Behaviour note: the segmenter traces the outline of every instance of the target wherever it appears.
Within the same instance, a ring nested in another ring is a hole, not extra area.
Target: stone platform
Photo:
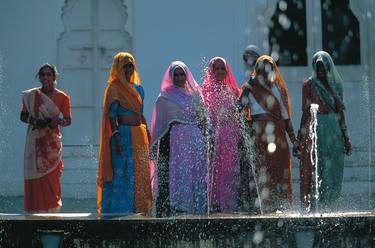
[[[17,214],[0,214],[0,247],[42,247],[41,236],[46,235],[61,235],[60,247],[375,247],[375,212],[342,212],[331,214],[317,214],[308,216],[295,213],[285,213],[256,216],[239,214],[215,214],[208,216],[181,215],[174,218],[153,218],[140,215],[124,216],[109,215],[101,217],[91,213],[21,215]]]

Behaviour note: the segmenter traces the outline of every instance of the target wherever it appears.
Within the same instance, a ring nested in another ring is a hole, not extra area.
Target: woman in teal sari
[[[342,80],[329,54],[323,51],[319,51],[313,57],[312,65],[313,69],[312,76],[303,83],[302,92],[302,109],[301,128],[299,132],[299,148],[294,147],[294,155],[298,155],[298,149],[300,152],[300,187],[302,207],[309,211],[314,210],[334,210],[336,206],[337,201],[340,196],[342,187],[344,163],[344,153],[350,156],[352,148],[345,121],[344,111],[345,107],[343,97],[343,89]],[[315,140],[312,130],[314,118],[316,121],[316,133]],[[319,105],[315,118],[314,111],[311,111],[312,107]],[[316,149],[316,153],[312,152]]]

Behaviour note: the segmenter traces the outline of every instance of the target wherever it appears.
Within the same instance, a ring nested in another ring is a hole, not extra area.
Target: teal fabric
[[[321,183],[320,186],[319,203],[322,208],[331,206],[340,196],[342,186],[344,165],[344,144],[343,135],[339,123],[338,117],[336,113],[332,113],[328,114],[317,114],[318,123],[317,128],[318,171],[319,179]]]
[[[114,118],[118,116],[130,116],[135,115],[135,113],[129,110],[124,108],[121,106],[120,105],[118,101],[116,101],[112,103],[110,107],[109,116],[110,118]]]
[[[317,92],[320,97],[332,110],[336,111],[336,102],[344,111],[345,107],[343,96],[343,82],[341,77],[336,69],[332,59],[328,53],[323,51],[320,51],[314,54],[312,64],[313,70],[311,80],[312,78],[312,83]],[[320,60],[323,63],[326,73],[327,80],[329,85],[333,92],[333,96],[328,93],[325,88],[321,81],[317,78],[316,71],[317,64]]]

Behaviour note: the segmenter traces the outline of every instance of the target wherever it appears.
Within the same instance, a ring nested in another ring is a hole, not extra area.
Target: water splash
[[[370,80],[369,76],[365,74],[365,75],[362,76],[362,89],[363,87],[362,94],[362,99],[361,104],[362,104],[361,108],[365,109],[365,115],[367,118],[366,122],[367,126],[367,130],[370,130],[371,124],[371,112],[370,91]],[[369,163],[368,170],[368,209],[372,209],[371,197],[372,191],[372,185],[371,187],[372,181],[372,153],[371,138],[369,138],[367,142],[368,152],[368,165]],[[367,135],[371,136],[371,132]]]
[[[0,50],[0,133],[2,136],[0,142],[0,164],[7,164],[6,158],[9,159],[11,154],[14,154],[14,152],[10,150],[13,149],[10,145],[11,136],[15,131],[11,129],[16,126],[13,116],[15,116],[10,107],[11,102],[9,98],[10,94],[9,84],[5,83],[5,74],[3,68],[4,63],[3,58],[2,52]],[[14,168],[4,172],[6,178],[8,173],[8,177],[12,178],[14,170]],[[4,187],[0,192],[0,195],[8,190]]]
[[[201,88],[204,81],[207,67],[208,63],[208,61],[207,57],[203,56],[201,59],[199,66],[200,69],[201,67],[200,74],[200,79],[198,83]]]
[[[240,126],[240,131],[243,145],[242,147],[242,151],[238,151],[241,153],[242,159],[246,161],[246,163],[250,165],[250,171],[246,171],[246,175],[240,175],[249,178],[253,178],[254,181],[249,180],[248,186],[248,190],[255,187],[255,189],[257,196],[255,203],[254,201],[255,207],[259,209],[261,214],[263,214],[263,211],[261,194],[255,168],[256,162],[255,137],[253,127],[247,123],[246,118],[244,112],[240,113],[238,118]],[[244,161],[239,161],[242,163]]]
[[[315,205],[317,211],[319,209],[318,205],[319,197],[319,190],[320,184],[318,170],[318,164],[317,143],[317,127],[318,123],[317,118],[317,113],[319,106],[318,104],[312,104],[311,103],[310,108],[311,119],[309,127],[309,137],[311,141],[312,145],[311,144],[310,159],[312,165],[315,170],[314,172],[315,194],[314,196],[315,200]],[[311,207],[311,201],[309,204],[309,211]]]

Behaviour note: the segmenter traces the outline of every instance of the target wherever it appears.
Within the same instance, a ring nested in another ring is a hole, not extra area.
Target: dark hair
[[[48,68],[52,71],[53,77],[54,75],[55,81],[59,76],[59,74],[57,70],[56,66],[53,65],[48,63],[46,63],[42,64],[39,68],[38,71],[35,76],[35,77],[39,79],[41,74],[42,70],[47,67]]]

